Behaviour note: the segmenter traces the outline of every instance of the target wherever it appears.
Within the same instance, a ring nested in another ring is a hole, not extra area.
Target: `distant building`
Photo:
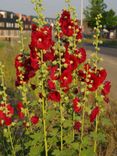
[[[31,30],[31,26],[33,22],[32,21],[33,17],[32,16],[28,16],[12,12],[8,11],[0,10],[0,38],[17,38],[19,36],[19,32],[18,23],[16,22],[18,18],[20,18],[21,16],[23,23],[24,32],[30,32]],[[55,22],[55,19],[53,18],[45,18],[46,21],[48,21],[46,22],[50,24]]]

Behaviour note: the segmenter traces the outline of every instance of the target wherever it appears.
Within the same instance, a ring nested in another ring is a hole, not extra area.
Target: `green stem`
[[[61,152],[63,149],[63,106],[61,100],[60,101],[60,125],[61,133],[60,131],[61,143]],[[61,53],[59,51],[59,58],[60,72],[60,76],[61,74],[61,66],[62,68],[61,63]],[[60,97],[61,95],[61,86],[60,88]],[[60,37],[58,41],[59,43],[60,41]]]
[[[8,127],[9,138],[10,140],[12,151],[12,155],[15,156],[16,156],[16,154],[13,144],[13,142],[11,134],[10,127]]]
[[[42,107],[43,121],[43,125],[44,133],[44,137],[45,151],[45,156],[48,156],[48,150],[47,139],[47,135],[46,126],[45,113],[46,113],[45,109],[45,105],[44,98],[42,98]]]
[[[96,121],[95,132],[95,136],[97,134],[98,128],[98,117],[96,117]],[[98,152],[97,151],[97,137],[94,142],[94,153]]]
[[[42,97],[42,109],[43,121],[43,125],[44,137],[45,151],[45,156],[48,156],[48,150],[47,137],[46,125],[46,121],[45,117],[46,113],[45,104],[45,99],[46,98]],[[42,67],[43,65],[43,51],[41,51],[41,57]],[[42,79],[42,94],[44,93],[44,83]],[[42,68],[42,70],[43,70],[43,69]],[[42,95],[42,96],[43,96],[44,95]]]
[[[80,147],[79,156],[80,156],[81,152],[83,139],[84,133],[84,127],[85,115],[85,102],[84,105],[82,115],[82,120],[81,124],[82,122],[81,131],[81,142]]]
[[[61,152],[63,149],[63,119],[62,121],[63,117],[63,110],[62,112],[63,107],[61,101],[60,103],[60,109],[61,121]]]

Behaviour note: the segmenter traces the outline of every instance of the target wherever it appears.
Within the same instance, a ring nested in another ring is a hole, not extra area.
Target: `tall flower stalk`
[[[96,27],[94,29],[95,33],[94,37],[95,41],[93,43],[95,46],[95,53],[96,55],[94,64],[95,68],[95,73],[97,73],[98,63],[99,59],[98,54],[100,50],[99,45],[100,44],[103,42],[99,39],[100,37],[100,30],[102,27],[103,26],[99,23],[101,23],[102,15],[100,14],[96,16],[98,17],[95,18],[96,22]],[[96,120],[95,131],[95,135],[97,135],[98,130],[99,116],[96,116]],[[95,139],[94,142],[94,153],[98,152],[97,151],[97,139]],[[97,100],[98,91],[99,90],[96,90],[95,95],[96,100]],[[97,101],[96,102],[96,106],[98,106],[98,105]]]

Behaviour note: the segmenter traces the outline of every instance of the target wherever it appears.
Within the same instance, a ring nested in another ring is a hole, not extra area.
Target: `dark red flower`
[[[112,82],[106,81],[104,84],[104,88],[102,89],[102,93],[104,96],[109,94],[110,93],[111,83]]]
[[[37,116],[33,116],[31,117],[31,121],[33,124],[37,124],[39,121],[39,117]]]
[[[73,109],[75,113],[79,113],[81,111],[81,107],[79,105],[78,107],[79,100],[80,102],[79,98],[75,98],[73,101]]]
[[[57,73],[58,66],[57,65],[55,66],[51,66],[48,68],[50,72],[50,78],[53,80],[57,80],[58,78],[58,76],[56,76],[56,71]]]
[[[46,50],[50,48],[52,44],[52,28],[48,26],[44,26],[44,27],[36,31],[32,32],[32,34],[31,38],[32,38],[31,42],[31,46],[36,48],[39,49]]]
[[[14,113],[14,108],[9,104],[7,105],[8,115],[11,115],[11,117]]]
[[[90,115],[90,122],[94,122],[96,118],[99,113],[100,110],[98,106],[96,106],[92,111]]]
[[[71,70],[75,70],[78,66],[79,62],[77,58],[78,57],[76,57],[72,54],[68,54],[70,53],[66,52],[65,57],[65,63],[69,66],[66,68],[69,68]]]
[[[56,102],[60,102],[61,96],[60,98],[60,93],[57,91],[51,91],[48,95],[48,100],[55,101]]]
[[[81,127],[81,123],[78,121],[76,121],[74,125],[74,129],[78,131],[79,131]]]
[[[85,62],[86,58],[86,52],[84,48],[79,48],[81,49],[77,49],[76,52],[79,64],[80,63],[81,63]]]
[[[55,58],[54,52],[51,48],[51,51],[47,51],[44,55],[44,59],[43,57],[44,61],[53,61]]]
[[[23,103],[19,101],[17,104],[17,110],[20,111],[21,111],[21,110],[23,107]]]
[[[59,21],[62,26],[63,23],[67,23],[70,19],[70,12],[66,10],[63,10],[62,15],[61,13],[60,21]]]
[[[62,24],[61,27],[62,33],[67,36],[69,36],[67,37],[73,36],[74,32],[74,25],[73,21],[67,21],[67,22]]]
[[[103,83],[107,76],[107,73],[105,69],[100,69],[102,70],[97,70],[97,73],[96,74],[98,78],[98,85],[101,85]]]
[[[12,119],[10,117],[6,117],[4,118],[5,124],[6,126],[10,126],[12,122]]]
[[[60,83],[61,87],[70,88],[68,87],[69,85],[72,81],[72,75],[70,71],[71,70],[65,69],[67,70],[64,70],[60,77]]]
[[[55,87],[55,83],[51,80],[49,78],[48,82],[48,86],[50,90],[53,89],[57,88]]]
[[[5,117],[5,115],[1,109],[0,111],[0,119],[4,119]]]
[[[25,116],[23,112],[19,111],[18,114],[18,115],[20,119],[24,119]]]

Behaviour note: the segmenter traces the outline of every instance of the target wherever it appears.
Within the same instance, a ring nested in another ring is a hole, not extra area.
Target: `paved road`
[[[100,56],[101,54],[101,56],[104,60],[102,64],[103,67],[106,68],[106,69],[108,73],[108,77],[106,78],[112,82],[111,94],[110,95],[111,99],[117,102],[117,49],[113,48],[111,48],[101,47]],[[85,49],[88,50],[94,50],[93,46],[84,45]],[[89,54],[91,53],[89,52],[88,52]]]

